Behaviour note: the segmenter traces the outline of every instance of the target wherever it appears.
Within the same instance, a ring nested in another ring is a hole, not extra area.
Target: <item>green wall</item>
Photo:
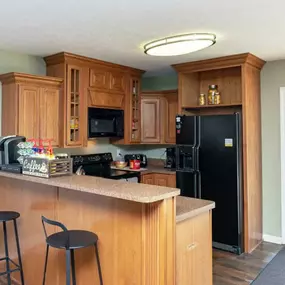
[[[143,77],[142,82],[142,90],[166,90],[177,89],[178,87],[178,79],[177,74],[171,74],[173,75],[168,75],[157,77]]]

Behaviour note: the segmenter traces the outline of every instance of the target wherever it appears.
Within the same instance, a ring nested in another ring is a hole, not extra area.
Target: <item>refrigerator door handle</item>
[[[201,172],[198,171],[197,176],[198,183],[196,184],[198,184],[197,191],[198,193],[197,198],[200,198],[200,200],[202,196],[201,189]]]
[[[195,170],[199,172],[200,171],[199,164],[199,155],[200,149],[201,148],[197,147],[195,149]]]

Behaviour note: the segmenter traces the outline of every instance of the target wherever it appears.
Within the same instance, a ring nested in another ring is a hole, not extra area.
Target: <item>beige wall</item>
[[[264,234],[266,234],[281,237],[281,172],[280,149],[280,96],[279,92],[281,87],[285,87],[285,60],[277,61],[268,62],[264,67],[261,74],[261,89],[262,111],[262,147],[263,169],[263,216]]]

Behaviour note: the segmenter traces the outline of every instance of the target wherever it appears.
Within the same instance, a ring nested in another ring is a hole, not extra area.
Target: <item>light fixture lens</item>
[[[146,54],[154,56],[172,56],[181,55],[197,51],[205,48],[215,44],[216,36],[213,34],[187,34],[185,35],[181,35],[158,40],[150,43],[146,44],[144,48]]]

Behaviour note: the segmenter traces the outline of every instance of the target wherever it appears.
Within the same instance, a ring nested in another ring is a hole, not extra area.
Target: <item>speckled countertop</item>
[[[112,167],[114,169],[129,171],[140,172],[141,174],[141,175],[153,173],[170,174],[175,175],[176,173],[176,171],[174,170],[164,168],[164,166],[155,166],[151,165],[146,168],[144,168],[137,170],[130,169],[129,167],[123,168],[123,169]]]
[[[186,197],[178,196],[176,199],[176,221],[177,223],[201,214],[207,211],[211,210],[215,208],[215,203],[212,201],[205,200]]]
[[[30,182],[43,184],[67,189],[89,193],[131,201],[143,203],[151,203],[162,200],[179,195],[181,190],[174,188],[142,184],[137,184],[115,180],[89,176],[76,176],[78,175],[65,176],[47,179],[11,173],[0,171],[0,177],[6,177]]]

